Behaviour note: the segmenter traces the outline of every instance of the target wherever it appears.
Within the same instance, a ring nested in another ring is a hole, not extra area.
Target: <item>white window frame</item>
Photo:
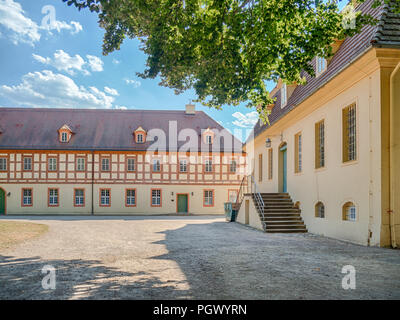
[[[110,189],[101,189],[100,200],[100,205],[103,206],[110,206],[110,200],[111,196]]]
[[[48,159],[48,171],[57,171],[57,158],[53,157],[49,158]]]
[[[128,158],[127,161],[127,171],[130,172],[134,172],[136,169],[136,163],[135,158]]]
[[[187,172],[187,160],[185,159],[180,159],[179,164],[179,171],[182,172]]]
[[[66,132],[61,132],[61,142],[68,142],[68,133]]]
[[[138,133],[137,136],[137,143],[144,143],[144,134],[142,133]]]
[[[161,172],[161,163],[160,159],[153,159],[152,170],[154,172]]]
[[[126,192],[126,205],[129,206],[135,206],[136,204],[136,189],[127,189]],[[133,192],[133,194],[129,194],[129,192]]]
[[[231,173],[236,173],[237,169],[237,161],[235,160],[230,160],[229,171]],[[234,170],[231,169],[233,168]]]
[[[32,169],[32,157],[24,157],[23,160],[23,165],[24,171],[31,171]],[[26,160],[28,160],[29,159],[28,163]]]
[[[347,206],[346,209],[346,221],[350,221],[353,222],[357,221],[357,210],[355,205],[354,204],[350,206]]]
[[[152,191],[151,189],[152,197],[152,206],[161,206],[161,189],[153,189]]]
[[[84,206],[84,189],[75,189],[74,192],[74,202],[75,206]],[[82,192],[81,196],[80,193],[78,196],[77,191]]]
[[[110,158],[102,158],[101,161],[101,171],[110,171]]]
[[[23,189],[23,205],[26,206],[31,206],[32,204],[32,189]],[[25,194],[26,191],[30,193],[29,194]]]
[[[5,157],[0,157],[0,171],[7,171],[7,158]]]
[[[204,206],[213,206],[214,204],[214,191],[212,190],[204,190]]]
[[[49,206],[58,206],[59,204],[59,192],[57,188],[50,188],[49,191]]]
[[[85,158],[82,157],[78,157],[77,160],[77,171],[85,171]]]
[[[213,164],[212,159],[206,159],[205,162],[205,172],[211,173],[212,171],[213,173]]]
[[[316,75],[318,76],[325,72],[327,69],[327,60],[325,58],[317,56],[316,61]]]

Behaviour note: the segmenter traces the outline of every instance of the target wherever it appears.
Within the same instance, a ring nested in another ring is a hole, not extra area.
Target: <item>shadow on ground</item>
[[[20,259],[9,256],[0,256],[0,300],[15,299],[104,299],[176,299],[186,298],[188,293],[184,290],[179,290],[173,285],[169,285],[155,276],[149,276],[145,271],[134,273],[124,272],[114,268],[104,266],[101,261],[76,259],[72,260],[43,260],[39,257],[33,257],[26,259]],[[53,265],[56,269],[56,290],[42,288],[42,279],[47,274],[42,274],[42,268],[46,265]],[[129,281],[132,277],[136,280]]]
[[[72,260],[45,260],[39,257],[24,259],[8,256],[0,256],[0,299],[183,299],[187,298],[204,299],[400,299],[400,252],[388,249],[364,247],[308,234],[302,235],[276,235],[266,234],[234,223],[214,222],[208,223],[188,223],[181,228],[164,230],[158,233],[165,235],[164,240],[154,241],[151,234],[141,247],[130,253],[142,260],[134,269],[128,264],[120,264],[121,256],[116,256],[115,266],[124,266],[120,269],[109,266],[103,259],[93,260],[76,259]],[[44,276],[40,271],[44,265],[53,265],[57,271],[57,286],[55,291],[45,290],[40,286]],[[357,290],[343,290],[342,285],[342,267],[346,265],[353,265],[357,272]],[[165,246],[167,253],[153,256],[141,256],[140,250],[152,244]],[[165,266],[170,265],[163,260],[172,261],[180,267],[175,270],[166,270]],[[150,266],[152,270],[140,269],[142,265]],[[183,272],[183,279],[175,272]]]

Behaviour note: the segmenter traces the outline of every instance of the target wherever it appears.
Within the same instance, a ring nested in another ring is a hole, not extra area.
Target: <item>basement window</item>
[[[351,221],[353,222],[357,220],[357,212],[356,207],[353,202],[348,202],[343,205],[342,216],[343,214],[343,220],[346,221]]]

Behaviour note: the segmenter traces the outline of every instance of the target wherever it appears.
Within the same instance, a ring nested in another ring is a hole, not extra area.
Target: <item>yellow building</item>
[[[168,214],[172,213],[219,214],[224,212],[223,204],[229,200],[235,201],[245,167],[245,158],[242,152],[242,143],[203,112],[195,111],[194,105],[187,105],[185,111],[47,109],[2,108],[0,112],[0,214],[17,214]]]
[[[276,99],[271,111],[269,126],[258,122],[245,146],[252,175],[247,186],[242,186],[239,199],[242,203],[237,221],[271,232],[310,232],[365,245],[382,246],[400,246],[400,15],[394,14],[388,6],[373,9],[369,0],[356,8],[379,19],[378,25],[364,27],[361,33],[333,45],[334,56],[329,61],[316,57],[313,62],[317,77],[306,75],[307,85],[288,85],[280,81],[272,93]]]

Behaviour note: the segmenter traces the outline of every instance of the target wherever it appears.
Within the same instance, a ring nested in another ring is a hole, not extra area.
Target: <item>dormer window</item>
[[[316,75],[318,76],[324,72],[327,68],[327,61],[326,59],[321,57],[317,57],[316,60]]]
[[[282,84],[281,93],[281,108],[285,107],[287,103],[287,87],[286,83],[284,83]]]
[[[146,137],[146,132],[140,125],[134,132],[135,142],[138,143],[145,143]]]
[[[213,144],[214,132],[209,128],[203,132],[203,140],[205,144],[209,145]]]
[[[62,132],[61,135],[61,142],[68,142],[68,136],[67,132]]]
[[[63,143],[68,143],[70,140],[73,133],[72,129],[67,125],[65,124],[58,130],[59,132],[59,141]]]

